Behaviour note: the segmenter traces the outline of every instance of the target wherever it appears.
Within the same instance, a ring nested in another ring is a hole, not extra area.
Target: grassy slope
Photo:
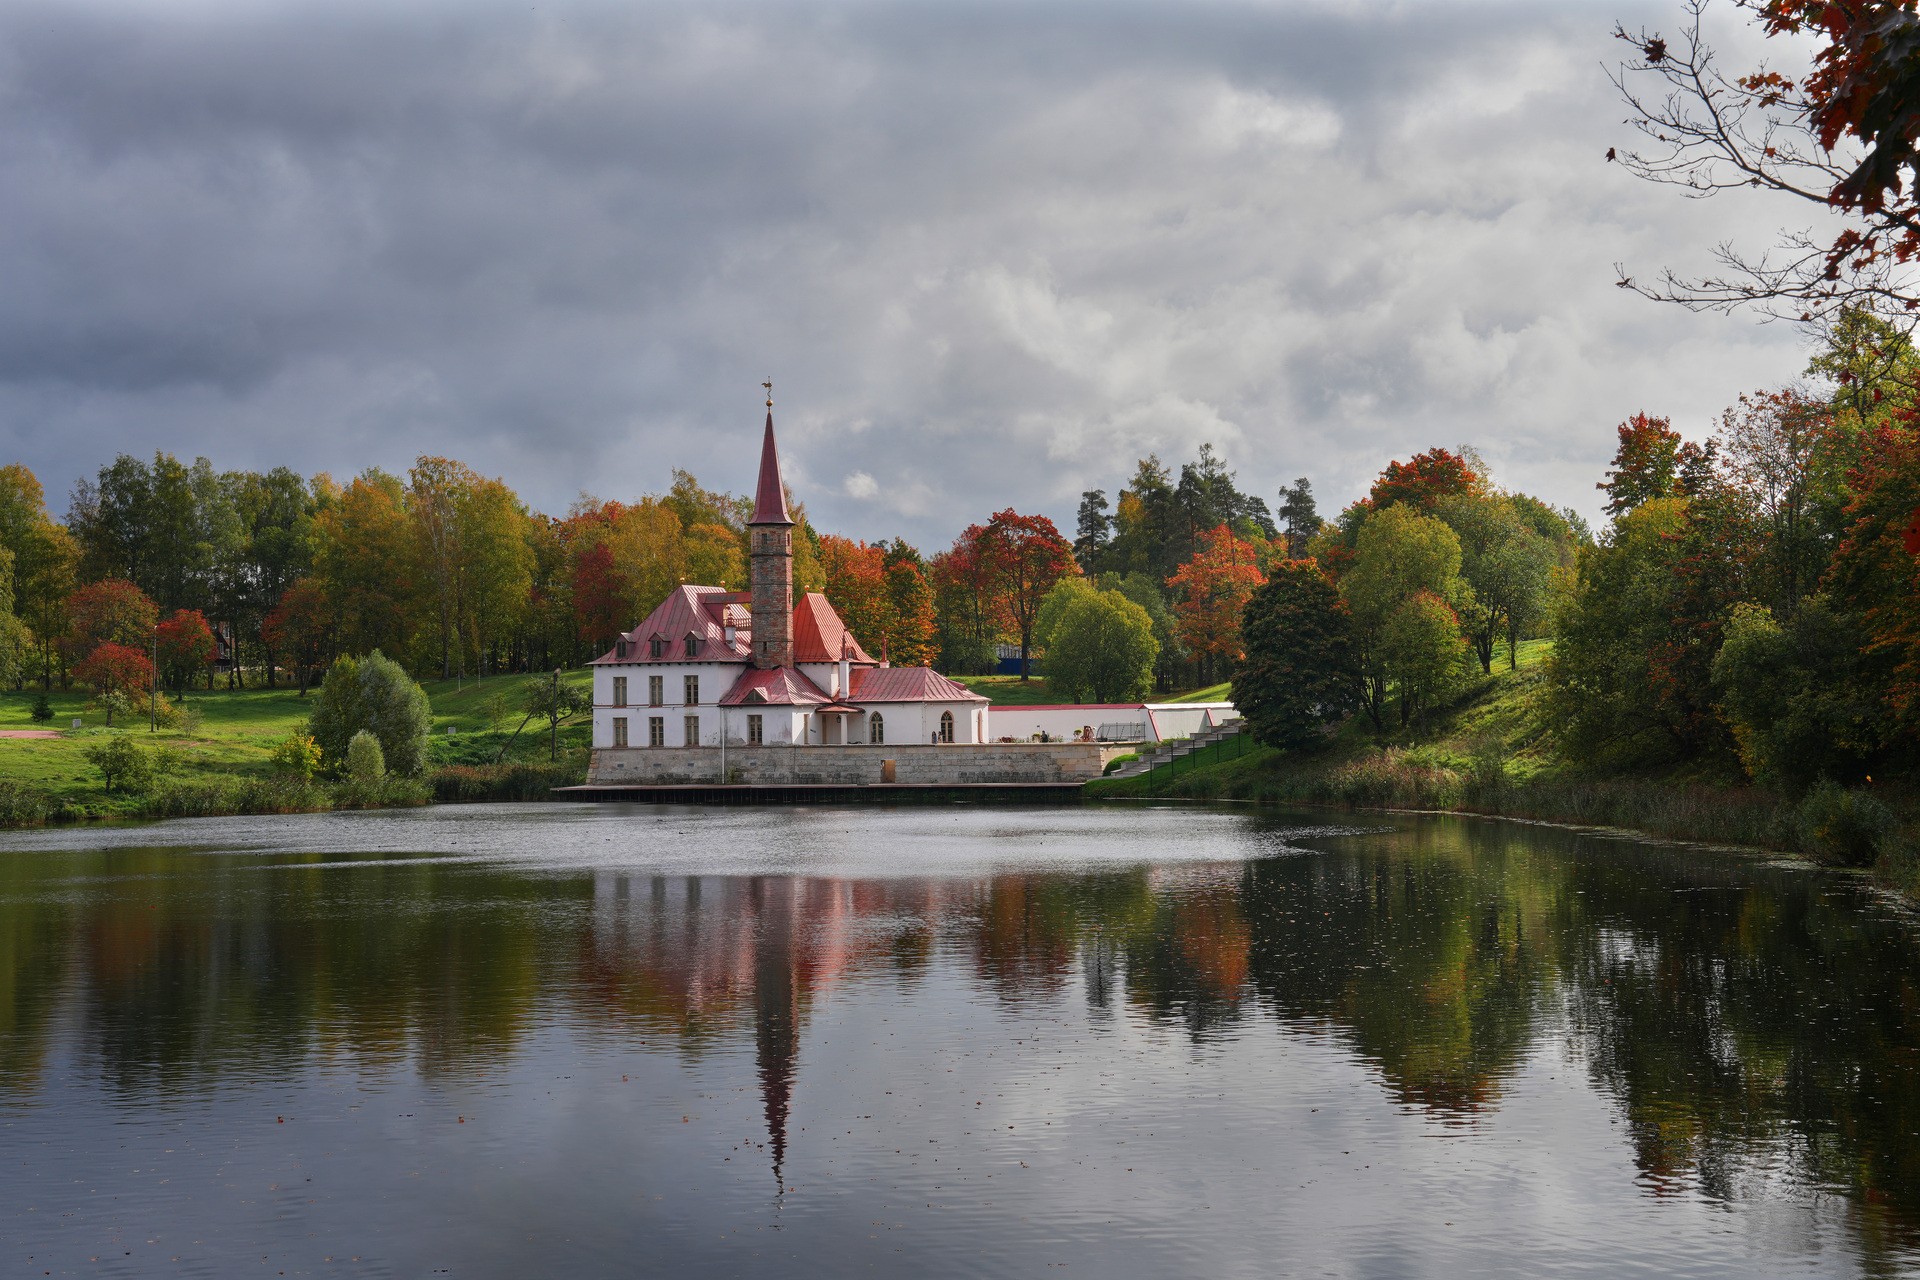
[[[62,731],[58,739],[0,739],[0,778],[31,783],[60,801],[109,812],[120,807],[104,800],[98,775],[82,754],[88,745],[125,726],[144,745],[151,743],[172,755],[174,775],[189,781],[222,776],[266,775],[272,745],[304,727],[311,702],[290,688],[200,691],[188,694],[186,706],[199,723],[193,728],[164,729],[149,738],[145,712],[108,730],[100,713],[86,709],[87,695],[78,691],[49,693],[55,719],[43,726],[30,719],[36,690],[0,693],[0,729],[56,728]],[[478,681],[426,681],[435,732],[429,757],[435,764],[490,762],[525,714],[516,709],[503,717],[497,730],[491,727],[487,701],[498,694],[514,709],[525,676],[513,675]],[[545,726],[534,722],[511,744],[508,760],[545,760],[549,752]],[[588,727],[582,723],[561,729],[562,752],[586,746]],[[566,682],[586,688],[590,678],[584,670],[566,673]],[[84,722],[79,731],[68,728],[76,716]],[[445,732],[449,724],[457,730],[451,738]]]

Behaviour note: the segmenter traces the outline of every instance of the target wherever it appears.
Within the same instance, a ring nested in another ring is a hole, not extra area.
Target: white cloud
[[[874,477],[863,471],[854,471],[847,476],[843,486],[844,492],[850,497],[861,500],[872,499],[878,495],[880,488]]]

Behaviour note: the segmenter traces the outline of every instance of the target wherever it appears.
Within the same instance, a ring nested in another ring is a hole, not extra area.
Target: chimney
[[[843,634],[843,641],[838,670],[838,689],[837,696],[844,700],[851,699],[851,659],[853,643],[851,634]]]

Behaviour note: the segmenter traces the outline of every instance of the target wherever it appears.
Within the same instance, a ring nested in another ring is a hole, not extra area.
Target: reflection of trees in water
[[[1247,915],[1259,922],[1250,970],[1261,999],[1281,1020],[1330,1028],[1380,1071],[1396,1099],[1448,1113],[1471,1113],[1491,1104],[1534,1042],[1534,1027],[1552,985],[1535,859],[1515,850],[1471,848],[1456,833],[1436,825],[1383,840],[1379,853],[1362,859],[1287,858],[1249,864],[1245,892]]]
[[[1920,996],[1911,930],[1863,910],[1858,889],[1772,868],[1754,868],[1731,885],[1710,862],[1640,850],[1618,858],[1585,857],[1570,862],[1569,927],[1558,931],[1558,963],[1568,978],[1570,1018],[1594,1080],[1620,1103],[1648,1189],[1660,1193],[1691,1183],[1710,1196],[1737,1199],[1784,1157],[1809,1187],[1844,1193],[1869,1262],[1920,1245],[1920,1061]]]
[[[1910,929],[1864,910],[1854,889],[1802,873],[1548,831],[1443,820],[1263,862],[935,881],[621,876],[543,878],[422,861],[278,866],[149,850],[6,862],[0,905],[0,1088],[17,1097],[35,1089],[58,1025],[115,1088],[170,1088],[317,1059],[451,1076],[492,1070],[557,1003],[577,1035],[678,1044],[688,1054],[751,1044],[778,1179],[810,1009],[836,982],[888,980],[908,998],[938,956],[951,954],[1008,1006],[1082,1000],[1096,1019],[1136,1016],[1214,1039],[1260,1015],[1336,1038],[1372,1067],[1394,1099],[1454,1118],[1497,1106],[1504,1083],[1547,1036],[1565,1034],[1597,1085],[1617,1102],[1648,1189],[1736,1197],[1784,1166],[1802,1183],[1845,1191],[1870,1260],[1920,1242],[1920,991]]]

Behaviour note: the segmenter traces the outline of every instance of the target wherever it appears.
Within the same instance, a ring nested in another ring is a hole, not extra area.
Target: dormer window
[[[684,642],[685,656],[689,658],[698,657],[702,640],[694,633],[690,632],[686,636]]]
[[[629,642],[624,636],[616,641],[615,652],[616,659],[626,659],[629,654]]]
[[[650,658],[659,659],[665,655],[667,644],[665,638],[657,635],[650,638]]]

